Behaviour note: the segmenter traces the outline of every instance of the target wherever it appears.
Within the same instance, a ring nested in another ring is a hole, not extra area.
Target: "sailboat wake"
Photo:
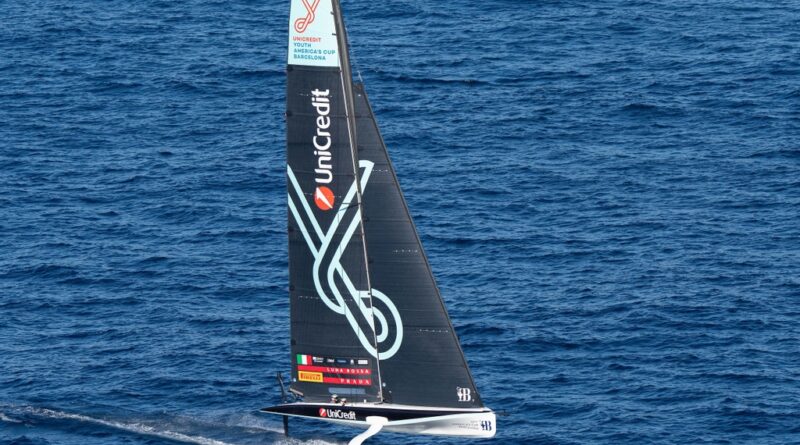
[[[0,425],[3,423],[41,426],[42,421],[48,420],[76,422],[98,425],[107,428],[128,433],[159,438],[177,442],[201,445],[240,445],[252,443],[263,444],[266,437],[274,445],[332,445],[336,443],[317,439],[304,440],[284,437],[281,429],[254,425],[250,422],[226,422],[221,424],[190,418],[181,418],[153,420],[149,419],[137,419],[117,420],[66,412],[52,409],[27,406],[15,407],[0,407]],[[216,439],[191,431],[197,429],[221,431],[229,433],[234,432],[241,437],[234,441]]]

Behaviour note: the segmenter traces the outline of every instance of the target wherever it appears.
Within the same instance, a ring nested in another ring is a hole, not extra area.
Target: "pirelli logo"
[[[320,372],[314,372],[298,371],[298,380],[304,382],[323,383],[323,374]]]

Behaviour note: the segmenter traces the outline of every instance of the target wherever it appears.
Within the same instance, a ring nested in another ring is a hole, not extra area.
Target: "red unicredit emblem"
[[[318,186],[314,194],[314,201],[317,206],[320,210],[327,211],[331,210],[334,206],[335,198],[333,192],[328,187],[322,186]]]
[[[325,408],[321,408],[320,407],[319,412],[320,417],[327,417],[327,412]]]
[[[294,24],[295,30],[299,33],[304,33],[308,28],[314,21],[316,17],[315,14],[321,0],[314,0],[313,3],[309,3],[309,0],[302,0],[302,2],[305,7],[307,11],[307,15],[304,17],[296,20]]]

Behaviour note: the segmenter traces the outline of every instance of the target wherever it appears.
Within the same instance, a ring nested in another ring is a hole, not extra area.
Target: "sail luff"
[[[372,327],[373,339],[377,354],[376,361],[378,381],[378,396],[381,402],[383,401],[382,385],[380,369],[380,349],[378,344],[374,311],[372,311],[373,305],[373,297],[369,266],[369,258],[365,232],[363,205],[363,191],[361,186],[358,153],[358,144],[357,129],[355,117],[355,102],[353,90],[352,74],[349,53],[349,45],[340,0],[332,0],[333,10],[337,39],[339,43],[339,55],[342,83],[345,101],[345,109],[353,163],[353,169],[355,177],[357,203],[359,211],[364,262],[367,284],[367,290],[372,318]]]

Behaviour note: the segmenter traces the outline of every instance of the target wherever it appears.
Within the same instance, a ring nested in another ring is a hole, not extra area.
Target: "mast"
[[[341,76],[345,102],[345,109],[349,139],[352,155],[353,171],[355,178],[357,206],[359,210],[363,253],[370,308],[372,315],[372,324],[373,339],[376,350],[376,363],[378,379],[378,397],[381,403],[384,402],[381,372],[380,371],[380,351],[377,336],[377,331],[374,314],[373,295],[369,267],[369,259],[366,239],[364,219],[363,194],[360,178],[360,171],[358,155],[357,134],[355,111],[355,103],[352,80],[352,72],[349,57],[349,46],[341,8],[340,0],[332,0],[334,19],[339,49],[339,56],[341,71]]]

